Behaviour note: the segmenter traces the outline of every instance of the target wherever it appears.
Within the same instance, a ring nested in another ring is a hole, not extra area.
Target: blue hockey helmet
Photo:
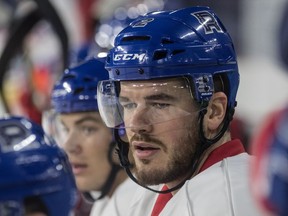
[[[104,66],[105,59],[100,59],[92,58],[79,65],[69,69],[65,70],[63,75],[55,85],[52,91],[52,104],[54,108],[57,113],[68,113],[79,112],[94,111],[98,111],[97,98],[96,96],[97,92],[97,87],[98,81],[108,79],[108,74]]]
[[[106,68],[109,73],[110,80],[100,82],[98,89],[98,104],[100,104],[100,113],[106,124],[111,127],[122,124],[120,120],[124,117],[116,114],[117,110],[121,110],[121,106],[117,105],[113,110],[108,107],[110,107],[111,103],[117,104],[118,81],[147,80],[174,77],[188,77],[190,81],[190,85],[193,91],[193,98],[200,103],[209,101],[215,89],[214,87],[215,77],[219,75],[225,86],[224,89],[228,99],[228,110],[233,110],[236,105],[236,96],[239,84],[239,76],[236,55],[231,37],[215,13],[209,7],[191,7],[172,11],[164,11],[152,12],[135,20],[127,27],[122,30],[115,39],[115,45],[107,57]],[[113,111],[106,113],[107,109]]]
[[[71,168],[66,155],[63,150],[58,147],[52,139],[45,135],[42,128],[28,119],[20,117],[9,117],[0,119],[0,171],[1,175],[0,182],[0,215],[19,216],[24,214],[25,209],[30,208],[23,203],[27,203],[27,199],[35,197],[41,200],[44,205],[48,215],[59,215],[68,216],[75,204],[76,200],[76,187]]]

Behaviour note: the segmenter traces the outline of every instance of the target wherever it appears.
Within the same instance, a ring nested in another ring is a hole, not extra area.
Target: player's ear
[[[227,102],[228,102],[226,94],[223,92],[218,92],[214,93],[210,100],[207,108],[207,112],[204,118],[204,124],[206,129],[205,131],[209,134],[205,134],[209,137],[211,134],[211,137],[218,132],[225,116],[226,111],[227,107]]]

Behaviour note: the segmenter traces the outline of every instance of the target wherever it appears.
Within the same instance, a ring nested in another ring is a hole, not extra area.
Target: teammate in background
[[[25,118],[19,117],[0,118],[0,171],[1,175],[0,182],[0,216],[31,216],[35,215],[48,216],[69,216],[76,202],[76,187],[74,177],[67,157],[64,151],[52,140],[46,136],[42,128],[35,123]]]
[[[256,158],[251,165],[252,186],[252,190],[256,200],[263,214],[267,215],[284,216],[288,215],[288,135],[288,106],[285,107],[272,112],[264,120],[262,125],[254,135],[251,144],[252,152],[256,157]],[[281,62],[286,68],[288,72],[288,26],[287,22],[288,14],[288,2],[286,5],[280,26],[279,43]]]
[[[129,215],[170,215],[225,216],[237,215],[257,216],[258,214],[249,190],[248,163],[250,156],[246,153],[240,140],[231,140],[229,129],[229,124],[232,119],[236,104],[236,97],[239,81],[239,76],[235,50],[231,39],[225,28],[217,16],[209,7],[193,7],[172,11],[167,11],[150,13],[134,21],[116,36],[114,47],[107,57],[106,68],[109,72],[109,80],[99,82],[97,95],[100,114],[108,127],[114,128],[122,165],[133,180],[146,189],[140,188],[131,203]],[[117,131],[125,129],[129,142],[122,140]],[[161,194],[151,193],[150,189]]]
[[[52,104],[58,116],[65,134],[60,136],[66,140],[62,142],[64,150],[67,152],[76,180],[77,187],[83,193],[85,197],[95,202],[90,215],[95,215],[99,216],[106,215],[126,215],[126,204],[131,198],[131,193],[135,193],[133,187],[137,187],[127,176],[124,170],[120,167],[118,158],[115,152],[115,142],[114,142],[111,129],[107,128],[102,120],[98,111],[97,98],[96,94],[98,81],[108,78],[108,74],[104,67],[104,60],[93,58],[77,66],[66,70],[63,75],[54,86],[52,93]]]
[[[251,165],[252,186],[253,192],[261,210],[266,215],[271,215],[284,216],[288,215],[288,208],[287,204],[288,200],[288,133],[287,135],[288,127],[288,108],[274,112],[267,118],[264,124],[254,136],[251,144],[252,152],[256,157],[256,158]]]

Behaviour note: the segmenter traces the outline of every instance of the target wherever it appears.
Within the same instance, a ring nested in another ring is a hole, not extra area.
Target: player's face
[[[197,128],[198,113],[189,88],[181,88],[182,84],[178,79],[171,79],[168,81],[159,80],[152,83],[145,81],[121,82],[120,102],[123,107],[123,113],[126,130],[130,145],[130,149],[133,156],[133,161],[135,164],[135,174],[137,178],[142,184],[149,185],[181,181],[187,175],[187,171],[191,168],[191,159],[197,142],[198,126]],[[170,90],[173,86],[173,91]]]
[[[107,179],[111,168],[108,159],[109,144],[112,142],[112,135],[110,129],[105,126],[98,112],[84,112],[82,113],[64,114],[60,116],[61,120],[66,131],[67,139],[63,146],[68,155],[75,177],[77,186],[80,191],[84,191],[99,190]]]

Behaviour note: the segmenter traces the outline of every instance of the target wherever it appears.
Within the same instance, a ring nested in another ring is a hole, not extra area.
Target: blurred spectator
[[[280,108],[270,114],[267,118],[263,120],[263,124],[253,136],[251,147],[252,147],[252,152],[256,157],[251,166],[252,186],[252,190],[259,205],[259,208],[263,211],[263,215],[288,216],[288,136],[288,106]],[[284,11],[283,19],[280,24],[279,45],[280,51],[281,63],[287,67],[288,65],[288,25],[287,21],[288,15],[288,2]]]
[[[268,117],[261,128],[253,138],[252,145],[252,153],[256,156],[256,160],[253,161],[251,170],[252,178],[252,186],[253,192],[260,207],[265,215],[269,213],[269,215],[286,216],[288,215],[288,142],[288,108],[274,112]]]

